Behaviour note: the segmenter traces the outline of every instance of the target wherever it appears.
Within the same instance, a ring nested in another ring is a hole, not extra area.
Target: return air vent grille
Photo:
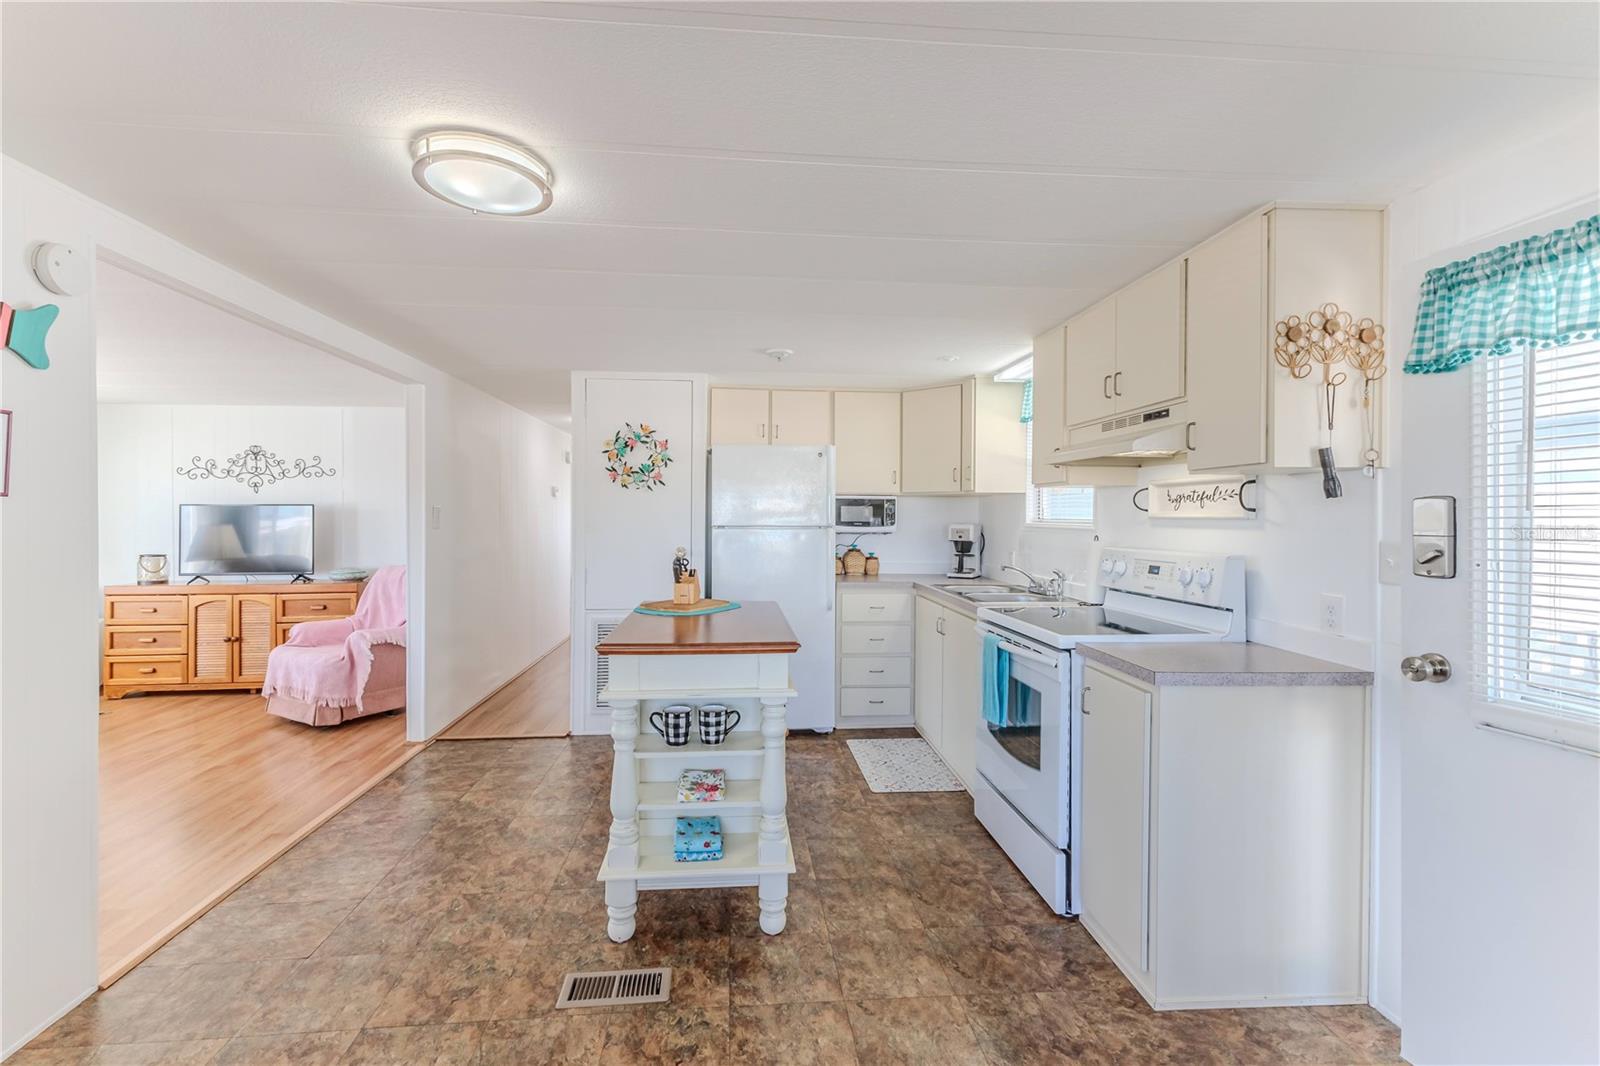
[[[565,975],[556,1008],[614,1006],[667,1002],[670,996],[671,968],[652,968],[635,970],[600,972],[576,972]]]
[[[594,697],[597,703],[601,692],[605,689],[609,681],[609,657],[595,653],[594,678],[595,682]],[[608,637],[620,623],[614,622],[597,622],[594,626],[594,638],[591,644],[591,648]]]

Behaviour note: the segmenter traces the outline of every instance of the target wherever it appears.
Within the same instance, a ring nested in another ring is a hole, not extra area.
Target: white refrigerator
[[[709,450],[709,527],[706,595],[735,601],[768,600],[777,602],[802,646],[790,663],[791,684],[799,694],[788,704],[788,728],[830,731],[835,727],[834,447],[828,446],[778,445],[718,445]]]

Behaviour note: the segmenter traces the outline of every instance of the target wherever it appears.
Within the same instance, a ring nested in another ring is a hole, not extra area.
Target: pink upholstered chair
[[[356,718],[403,708],[406,702],[406,569],[400,566],[379,568],[364,588],[354,614],[348,618],[303,622],[292,628],[288,640],[270,653],[263,691],[270,713],[313,726],[335,725]]]

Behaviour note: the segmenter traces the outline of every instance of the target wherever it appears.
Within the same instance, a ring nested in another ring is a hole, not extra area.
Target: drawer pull
[[[886,673],[884,669],[878,668],[880,669],[870,669],[867,671],[871,674],[881,674]]]
[[[311,604],[307,606],[309,610],[317,611],[326,610],[327,608],[325,604]]]
[[[156,667],[145,667],[140,669],[140,674],[153,674],[157,672]]]
[[[156,638],[152,637],[141,637],[137,638],[137,642],[143,644],[152,644],[156,643]]]
[[[886,609],[886,605],[869,605],[868,610],[880,611]]]
[[[148,607],[141,607],[140,609],[141,613],[157,613],[158,608],[146,606]]]
[[[868,703],[872,705],[882,705],[885,701],[881,699],[869,699]]]
[[[887,638],[877,637],[868,638],[869,642],[884,642]]]

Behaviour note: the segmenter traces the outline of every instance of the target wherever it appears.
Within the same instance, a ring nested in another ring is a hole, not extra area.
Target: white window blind
[[[1030,483],[1026,511],[1026,522],[1030,524],[1047,524],[1092,527],[1094,518],[1094,489],[1088,486],[1035,486]],[[1028,422],[1026,429],[1026,464],[1031,476],[1033,456],[1033,422]]]
[[[1474,363],[1473,498],[1472,538],[1478,557],[1472,575],[1477,638],[1474,684],[1481,699],[1588,722],[1600,720],[1600,344],[1583,343],[1548,350],[1481,358]]]

